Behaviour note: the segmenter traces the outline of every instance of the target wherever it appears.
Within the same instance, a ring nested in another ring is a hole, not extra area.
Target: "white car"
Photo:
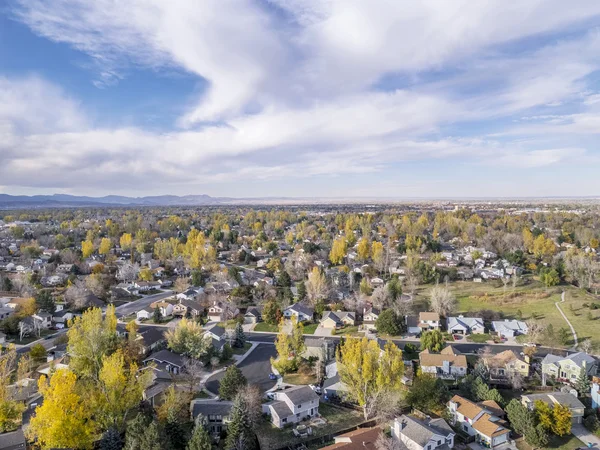
[[[321,388],[322,387],[311,384],[308,386],[319,395],[321,395]]]

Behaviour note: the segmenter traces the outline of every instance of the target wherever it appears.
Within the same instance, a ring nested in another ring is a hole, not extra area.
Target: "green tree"
[[[241,323],[237,322],[234,332],[234,343],[233,345],[238,348],[242,348],[245,346],[246,340],[246,336]]]
[[[587,372],[586,367],[581,367],[580,372],[575,384],[576,389],[581,396],[585,396],[590,392],[591,386],[588,376]]]
[[[569,329],[565,327],[561,327],[558,331],[558,336],[559,340],[562,345],[567,345],[571,339],[572,335]]]
[[[278,278],[277,283],[280,287],[290,287],[292,286],[292,282],[290,276],[286,270],[282,271]]]
[[[138,414],[128,425],[126,435],[124,450],[162,450],[163,448],[158,427],[156,423],[145,418],[142,414]]]
[[[281,315],[281,311],[277,302],[273,297],[267,301],[264,305],[262,313],[262,317],[265,322],[269,324],[273,325],[277,324],[279,319]]]
[[[393,301],[397,301],[402,295],[402,284],[398,277],[397,276],[393,276],[391,280],[387,283],[386,287],[388,292],[388,294]]]
[[[235,397],[239,390],[247,384],[247,381],[241,370],[236,365],[232,365],[226,369],[224,377],[220,380],[219,395],[220,398],[226,400],[231,400]]]
[[[402,323],[401,318],[397,315],[395,311],[391,309],[388,309],[381,312],[375,323],[376,328],[379,333],[386,334],[392,336],[397,336],[401,334],[402,330]]]
[[[365,420],[373,417],[377,412],[378,408],[390,394],[398,393],[402,388],[401,380],[404,373],[404,367],[401,350],[391,342],[387,342],[382,353],[376,340],[362,339],[349,339],[343,342],[338,349],[337,358],[338,372],[341,380],[347,388],[346,396],[362,407]]]
[[[159,307],[157,305],[154,309],[153,314],[153,322],[156,324],[158,324],[162,322],[162,315]]]
[[[10,385],[16,365],[17,357],[16,348],[12,345],[3,351],[0,348],[0,433],[16,430],[21,423],[22,414],[26,408],[23,403],[14,399],[9,390],[8,386]]]
[[[299,301],[303,301],[306,297],[307,295],[307,290],[304,281],[301,281],[297,283],[297,291],[298,299]]]
[[[540,272],[540,281],[547,287],[557,286],[560,282],[560,278],[559,274],[556,269],[545,269]]]
[[[43,310],[48,312],[52,314],[55,310],[55,303],[50,290],[42,290],[38,292],[35,298],[36,306],[38,310]]]
[[[109,428],[102,436],[102,437],[98,443],[99,450],[122,450],[124,444],[120,433],[114,428]]]
[[[442,332],[439,330],[430,330],[422,333],[420,338],[421,350],[428,350],[432,352],[438,352],[443,349],[445,344]]]
[[[206,332],[199,323],[183,318],[177,324],[175,328],[168,330],[165,334],[168,348],[177,353],[183,354],[198,360],[205,356],[209,345],[204,333]]]
[[[187,445],[186,450],[212,450],[212,442],[210,437],[204,426],[201,424],[196,424],[193,430],[192,435]]]
[[[39,344],[36,344],[31,347],[30,354],[31,358],[39,360],[42,359],[46,358],[47,354],[47,352],[45,348],[42,344],[38,343]]]
[[[221,351],[220,356],[219,358],[222,363],[231,359],[233,355],[233,351],[229,343],[225,343]]]
[[[248,407],[246,399],[244,395],[237,395],[235,399],[230,416],[231,420],[228,426],[227,437],[225,444],[225,449],[234,449],[255,450],[259,448],[256,436],[253,429],[253,425],[248,413]]]
[[[413,384],[406,396],[406,402],[413,408],[426,413],[440,412],[444,407],[449,397],[447,388],[443,381],[430,374],[425,373],[418,376],[413,380]]]

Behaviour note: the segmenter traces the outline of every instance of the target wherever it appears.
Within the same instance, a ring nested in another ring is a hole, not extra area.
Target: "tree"
[[[247,381],[241,370],[235,365],[230,365],[225,372],[224,376],[221,380],[219,390],[219,398],[226,400],[232,400],[236,395],[241,388],[247,384]]]
[[[117,274],[117,279],[127,282],[130,282],[136,280],[140,271],[139,264],[125,263],[119,267]]]
[[[588,377],[587,371],[585,366],[580,368],[580,372],[575,384],[576,391],[582,396],[586,396],[590,391],[591,387],[590,381]]]
[[[96,427],[92,417],[92,412],[82,397],[77,393],[76,384],[77,379],[76,374],[67,369],[60,369],[53,374],[48,382],[46,377],[42,376],[38,383],[40,393],[44,399],[42,405],[38,406],[28,428],[27,432],[30,439],[35,439],[42,449],[63,448],[91,449],[96,436],[94,432]]]
[[[330,261],[334,265],[338,265],[343,263],[346,253],[347,249],[347,245],[346,240],[342,237],[334,240],[329,256]]]
[[[132,247],[133,237],[132,239],[132,234],[128,233],[124,233],[120,238],[119,243],[122,250],[126,251],[131,249]]]
[[[138,365],[132,362],[127,368],[125,359],[122,351],[118,350],[109,356],[104,356],[102,362],[102,368],[99,375],[99,382],[94,384],[93,404],[94,416],[99,424],[104,428],[114,428],[120,431],[124,429],[127,416],[143,399],[143,392],[152,382],[152,374],[148,371],[143,371],[138,374]]]
[[[152,318],[154,323],[157,324],[161,323],[162,319],[162,314],[160,308],[157,306],[156,305],[153,312],[153,316]]]
[[[391,280],[386,285],[388,295],[393,302],[395,302],[402,297],[402,284],[397,276],[393,276]]]
[[[100,243],[98,252],[102,255],[107,255],[109,254],[112,247],[112,242],[110,238],[102,238]]]
[[[388,309],[381,312],[375,323],[376,328],[379,333],[386,334],[392,336],[397,336],[401,334],[402,330],[402,323],[401,318],[397,315],[395,311],[391,309]]]
[[[372,259],[376,269],[381,272],[383,270],[385,261],[384,248],[383,244],[377,241],[373,241],[371,249],[372,255]]]
[[[246,336],[244,332],[242,324],[239,322],[237,322],[234,332],[234,343],[233,345],[238,348],[242,348],[245,346],[246,340]]]
[[[152,281],[153,279],[153,274],[151,270],[147,267],[145,267],[139,271],[138,275],[141,280],[146,281]]]
[[[138,414],[128,425],[126,435],[124,450],[162,450],[163,448],[161,441],[157,424],[153,421],[148,421],[142,414]]]
[[[540,272],[540,281],[547,287],[557,286],[560,282],[560,278],[559,274],[556,269],[545,269]]]
[[[42,344],[38,343],[38,344],[33,345],[30,350],[30,354],[31,358],[39,360],[41,359],[45,359],[47,354],[47,352],[45,348]]]
[[[412,386],[406,397],[406,403],[413,408],[426,413],[438,412],[443,410],[449,396],[447,388],[442,380],[437,378],[431,374],[423,373],[414,378]]]
[[[281,311],[277,302],[273,297],[267,301],[264,305],[262,313],[262,317],[265,322],[269,324],[273,325],[277,324],[281,315]]]
[[[378,406],[383,402],[386,396],[398,392],[402,387],[401,379],[404,373],[404,367],[401,350],[391,342],[386,343],[382,354],[377,341],[365,338],[361,339],[349,339],[343,342],[338,349],[337,356],[338,371],[341,381],[347,388],[347,397],[362,407],[365,420],[371,418],[376,414]]]
[[[445,286],[438,284],[431,289],[430,294],[430,304],[431,310],[437,313],[442,317],[446,317],[453,312],[456,306],[456,299],[449,289]]]
[[[373,291],[369,282],[367,278],[362,278],[362,279],[359,286],[359,290],[362,295],[367,296],[371,295]]]
[[[183,354],[195,359],[201,359],[206,353],[208,347],[208,343],[201,325],[196,322],[190,321],[183,317],[177,324],[175,328],[168,330],[165,334],[168,348],[177,353]]]
[[[318,301],[326,298],[328,294],[328,290],[327,283],[326,279],[324,275],[316,265],[310,273],[306,285],[306,292],[307,298],[311,305],[315,305]]]
[[[220,356],[219,358],[221,362],[227,361],[231,359],[233,355],[233,351],[229,343],[225,343],[221,351]]]
[[[523,435],[527,443],[535,447],[542,448],[548,445],[548,435],[543,425],[536,423],[536,414],[520,403],[517,399],[513,399],[508,404],[505,409],[509,420],[515,432]]]
[[[193,430],[192,435],[187,445],[186,450],[212,450],[212,441],[209,435],[204,426],[200,423],[195,425]]]
[[[307,296],[307,292],[306,283],[305,285],[304,281],[300,281],[297,285],[298,300],[300,301],[304,300]]]
[[[421,347],[421,351],[426,349],[433,352],[438,352],[442,350],[445,344],[442,332],[439,330],[430,330],[422,333],[420,339]]]
[[[40,290],[36,296],[35,299],[36,306],[38,310],[43,310],[52,313],[55,311],[55,303],[50,290]]]
[[[559,340],[562,345],[567,345],[569,342],[572,336],[571,332],[568,328],[564,327],[561,327],[558,331],[558,336]]]
[[[290,276],[287,271],[283,270],[279,276],[277,280],[277,284],[281,287],[286,287],[288,288],[292,286],[292,282]]]
[[[283,375],[297,369],[297,361],[293,354],[293,349],[291,335],[284,330],[285,324],[284,320],[282,319],[279,326],[279,332],[275,341],[275,347],[278,355],[276,359],[272,358],[271,361],[272,365],[276,368],[279,373]]]
[[[227,436],[225,443],[225,448],[229,450],[254,450],[259,448],[257,440],[253,428],[252,423],[248,415],[248,410],[244,396],[238,394],[235,398],[230,415],[231,420],[228,425]]]
[[[188,278],[182,277],[178,277],[175,282],[174,284],[174,288],[176,292],[181,293],[186,291],[190,286]]]
[[[87,258],[91,256],[93,254],[94,250],[94,245],[92,241],[88,240],[81,242],[81,247],[83,258]]]
[[[108,305],[104,318],[101,308],[92,308],[84,312],[82,316],[74,319],[68,333],[68,352],[70,356],[70,368],[81,377],[97,381],[101,370],[103,357],[113,352],[117,347],[118,340],[116,330],[117,321],[114,306]]]
[[[371,252],[370,245],[368,238],[364,237],[359,241],[357,249],[357,253],[359,261],[364,262],[368,260]]]
[[[555,404],[552,410],[552,421],[551,428],[552,433],[558,436],[564,436],[571,433],[572,417],[572,413],[567,405],[559,404]]]
[[[17,357],[16,348],[12,344],[3,353],[0,349],[0,433],[16,430],[21,423],[22,414],[26,408],[21,401],[15,400],[10,394],[8,387],[10,385],[12,376],[15,369]]]
[[[99,450],[122,450],[124,444],[120,433],[114,428],[109,428],[103,435],[98,444]]]

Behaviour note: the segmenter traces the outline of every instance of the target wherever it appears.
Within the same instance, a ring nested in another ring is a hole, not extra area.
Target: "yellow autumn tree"
[[[93,254],[94,250],[94,245],[92,241],[90,240],[84,240],[86,241],[82,241],[81,246],[82,254],[84,258],[88,258],[89,257]]]
[[[564,436],[571,433],[572,419],[572,414],[568,406],[560,404],[555,404],[553,408],[552,415],[553,420],[552,423],[551,428],[551,432],[559,436]]]
[[[112,242],[110,238],[102,238],[102,239],[99,246],[99,254],[103,255],[107,255],[109,254],[112,247]]]
[[[371,251],[370,248],[370,244],[369,240],[365,237],[364,237],[359,241],[357,250],[358,258],[359,260],[364,262],[364,261],[368,260]]]
[[[104,430],[113,427],[120,431],[124,429],[128,413],[138,406],[143,399],[143,392],[152,382],[152,371],[142,371],[138,373],[138,366],[134,362],[126,366],[126,360],[122,351],[118,350],[111,355],[102,357],[102,367],[99,374],[99,381],[92,385],[93,392],[91,404],[96,420]]]
[[[121,249],[126,251],[127,250],[131,249],[133,238],[131,233],[124,233],[120,238],[119,242]]]
[[[329,255],[329,258],[332,264],[337,265],[342,263],[346,254],[347,247],[345,238],[340,237],[334,241]]]
[[[147,281],[152,281],[153,279],[153,274],[151,270],[147,267],[144,267],[146,268],[141,269],[138,276],[139,276],[140,280]]]
[[[60,369],[53,374],[49,382],[45,376],[41,377],[38,383],[40,393],[44,399],[43,404],[38,406],[27,430],[28,438],[35,441],[42,449],[61,448],[91,449],[96,438],[96,425],[92,418],[92,411],[88,403],[79,395],[76,384],[77,380],[76,375],[68,369]]]
[[[375,240],[372,244],[372,248],[371,250],[372,254],[372,258],[376,268],[380,271],[383,269],[384,263],[384,247],[382,243]]]
[[[0,433],[2,433],[16,430],[21,423],[22,414],[26,408],[22,402],[14,400],[10,394],[8,386],[10,385],[12,375],[16,367],[16,363],[17,355],[15,346],[11,344],[6,351],[0,353]]]
[[[382,353],[377,340],[361,339],[348,339],[338,348],[337,357],[338,372],[342,383],[348,388],[346,394],[349,400],[353,401],[363,408],[363,413],[366,420],[373,417],[376,413],[378,406],[384,403],[387,397],[400,392],[402,388],[401,380],[404,373],[404,367],[401,350],[391,342],[387,342]]]

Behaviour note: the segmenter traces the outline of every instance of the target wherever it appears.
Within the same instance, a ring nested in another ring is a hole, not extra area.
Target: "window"
[[[298,419],[300,417],[300,413],[297,413],[296,416]]]
[[[467,425],[463,425],[463,427],[464,431],[468,431],[468,426]]]
[[[215,420],[215,415],[209,415],[209,421],[214,422]]]
[[[283,423],[287,423],[287,418],[284,418],[280,421]]]
[[[297,408],[299,409],[303,406],[300,404],[296,406],[298,407]]]
[[[218,421],[222,421],[222,415],[216,415],[216,420]]]

